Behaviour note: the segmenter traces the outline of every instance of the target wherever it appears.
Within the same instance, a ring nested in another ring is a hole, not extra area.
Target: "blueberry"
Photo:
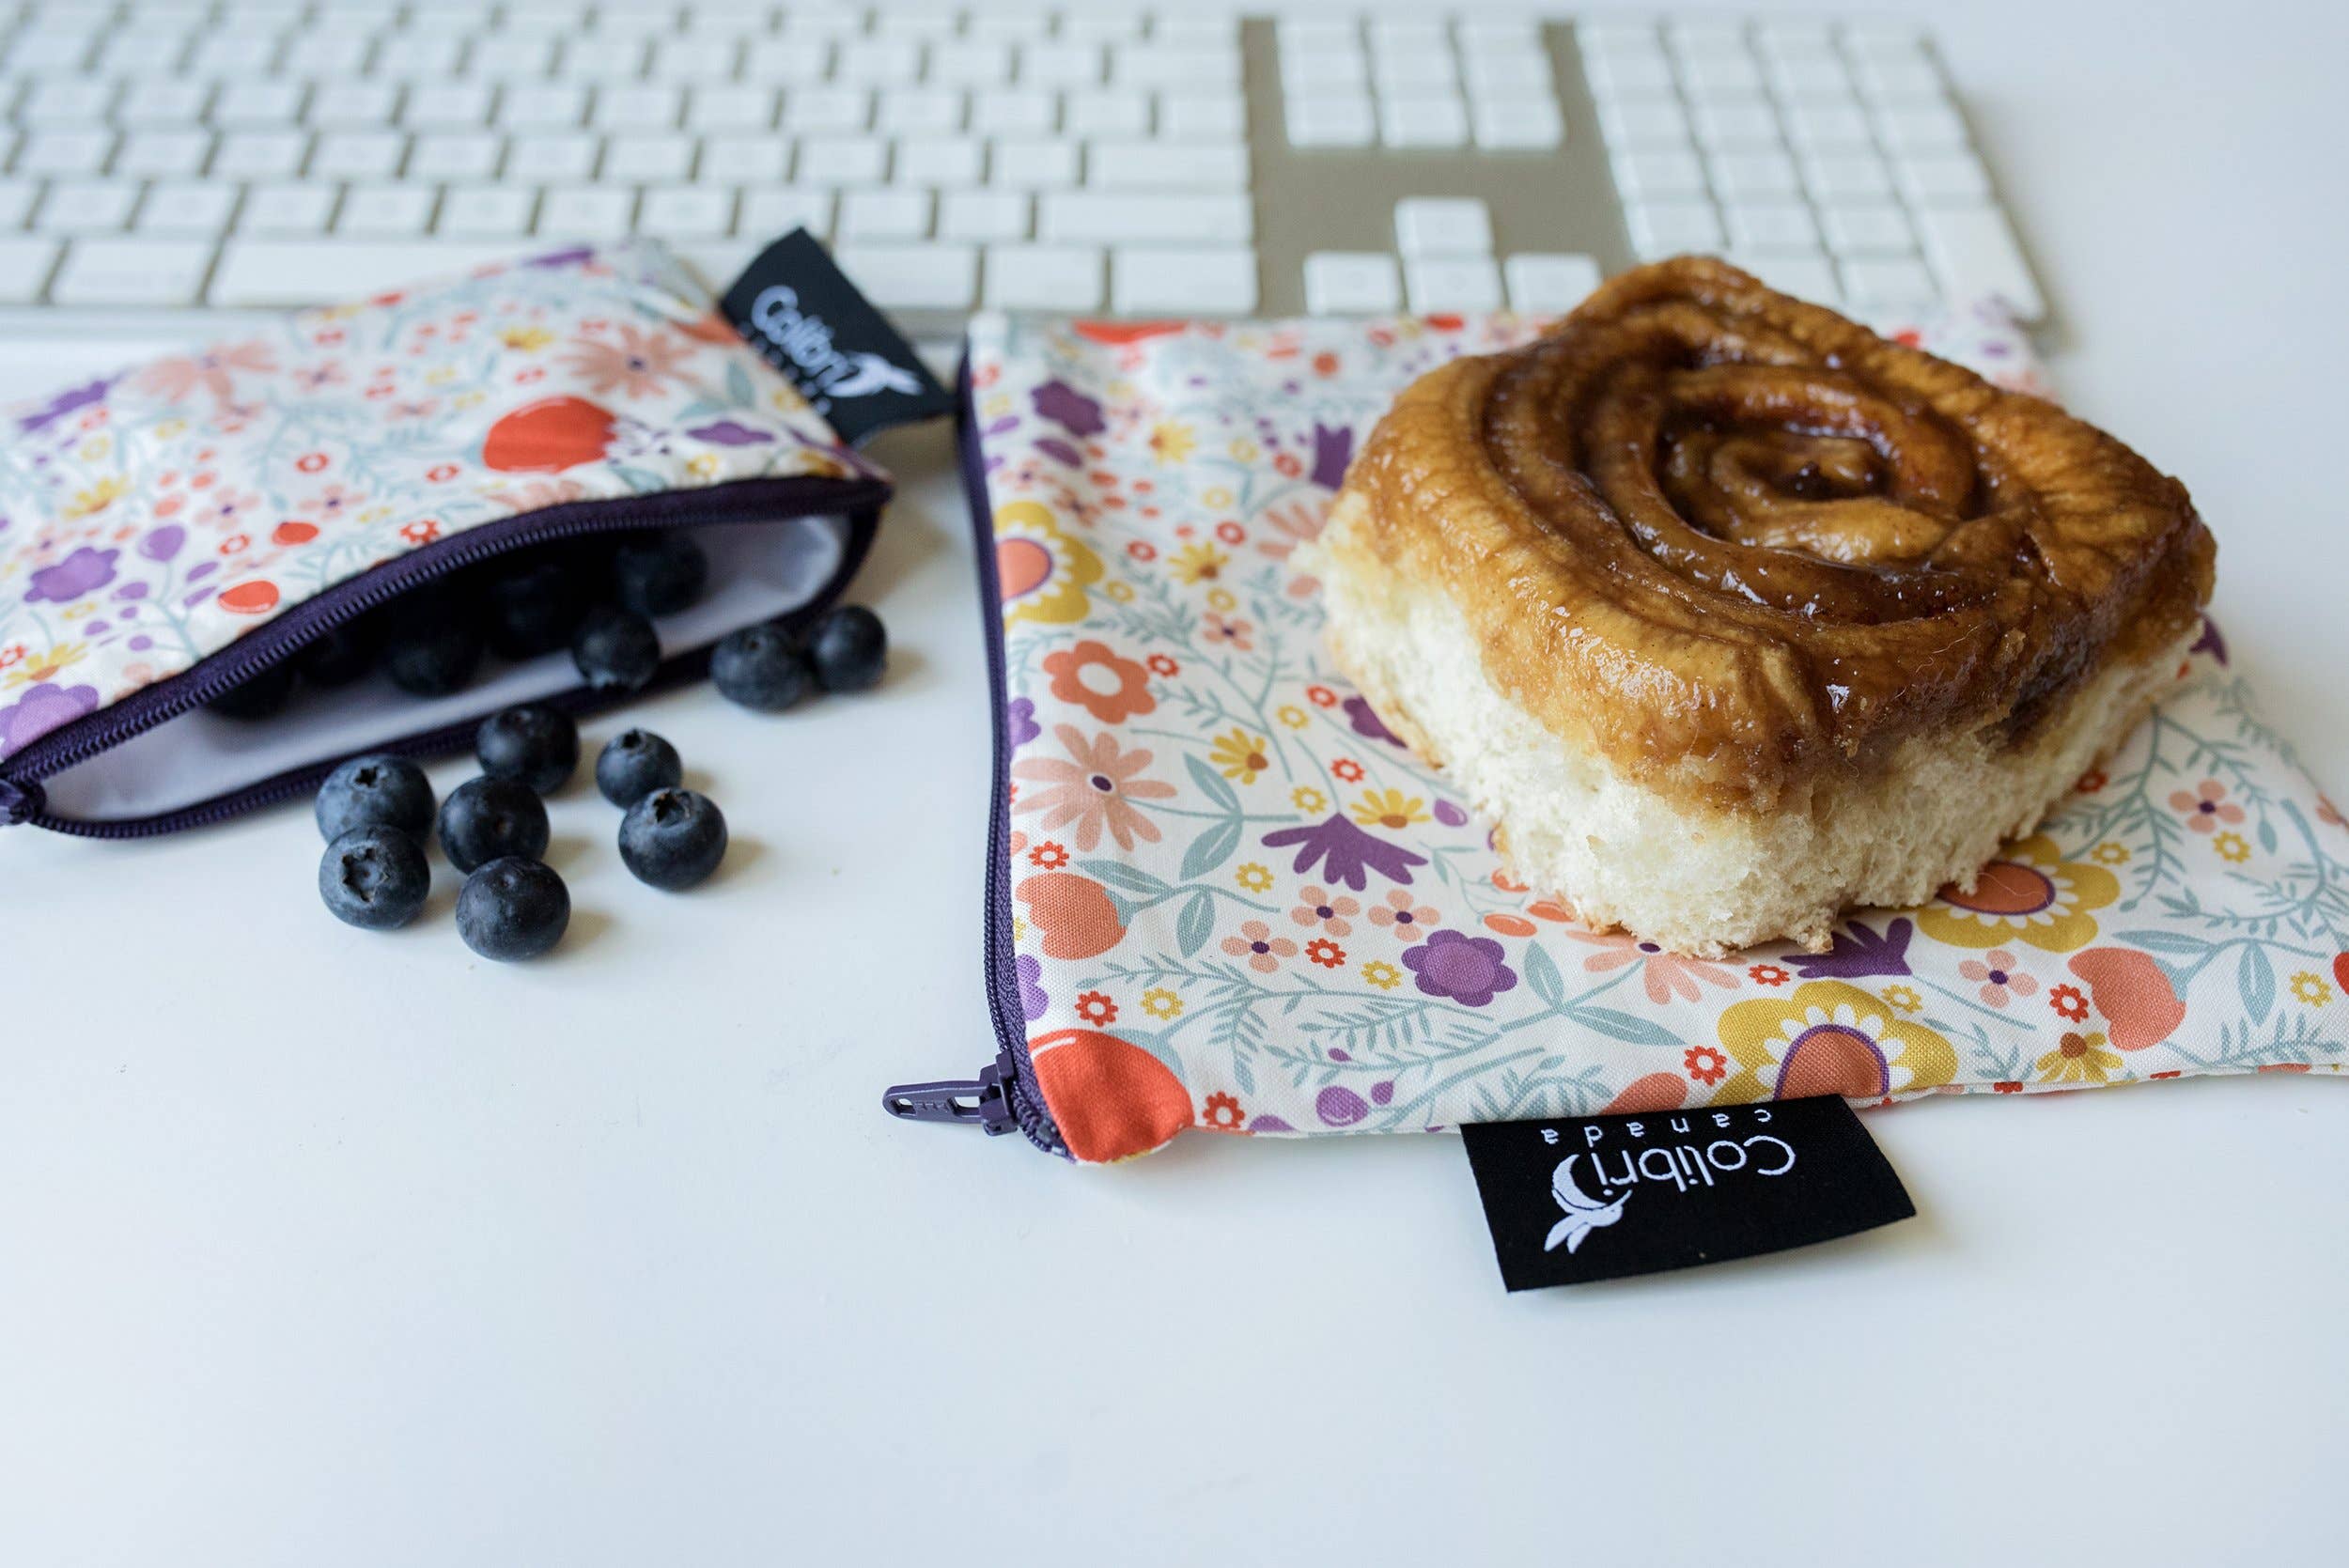
[[[863,606],[839,606],[827,613],[817,623],[809,640],[809,651],[817,679],[826,691],[836,692],[864,691],[879,683],[885,667],[887,647],[885,629],[877,614]]]
[[[728,838],[724,817],[713,801],[694,791],[675,787],[659,789],[638,800],[625,814],[617,838],[622,860],[631,874],[647,884],[669,891],[680,891],[701,882],[717,867],[725,853]]]
[[[721,640],[712,654],[711,674],[720,693],[740,706],[769,712],[785,710],[801,698],[813,682],[804,654],[785,629],[771,623],[739,629]]]
[[[507,856],[482,864],[468,876],[457,901],[456,919],[460,939],[479,956],[508,962],[537,956],[554,946],[567,929],[570,912],[568,891],[559,874],[535,860]]]
[[[257,720],[272,717],[284,708],[292,690],[295,675],[291,665],[280,664],[258,672],[205,705],[209,712],[238,720]]]
[[[678,530],[671,529],[636,536],[620,543],[612,559],[614,596],[622,607],[646,616],[668,615],[690,607],[701,598],[708,580],[708,557],[700,545]]]
[[[576,724],[568,714],[545,704],[527,704],[501,711],[483,721],[475,732],[475,753],[484,773],[490,777],[515,780],[542,795],[557,789],[570,778],[579,761],[579,737]]]
[[[387,613],[387,626],[380,658],[384,674],[398,689],[419,696],[441,696],[459,691],[470,682],[483,652],[483,638],[474,606],[455,595],[425,589],[406,596]]]
[[[421,910],[429,890],[429,874],[423,849],[409,834],[381,824],[356,828],[334,838],[323,853],[317,877],[320,894],[330,911],[347,924],[367,929],[390,929],[408,924]]]
[[[439,831],[443,851],[459,871],[470,872],[488,862],[503,857],[540,858],[550,841],[549,821],[542,802],[526,785],[512,780],[480,777],[461,784],[443,804],[439,817]]]
[[[339,688],[359,679],[374,667],[381,628],[371,617],[364,617],[326,630],[303,648],[294,660],[303,677],[311,685],[325,689]]]
[[[681,762],[676,749],[661,736],[631,728],[604,745],[598,758],[595,770],[598,788],[612,804],[627,807],[653,790],[677,786],[682,779]]]
[[[519,562],[487,581],[482,592],[488,644],[500,657],[513,660],[536,657],[567,647],[581,617],[583,594],[579,576],[564,557],[542,553]]]
[[[634,612],[605,606],[588,612],[571,641],[574,662],[590,686],[598,690],[635,691],[646,685],[656,671],[661,657],[657,634],[648,621]]]
[[[422,841],[430,833],[434,818],[434,797],[429,782],[420,766],[403,758],[379,753],[354,757],[340,764],[321,783],[314,805],[314,815],[322,836],[332,842],[359,828],[380,826],[392,829]]]

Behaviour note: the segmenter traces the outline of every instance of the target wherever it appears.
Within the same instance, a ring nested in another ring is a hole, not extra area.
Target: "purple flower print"
[[[1352,454],[1353,435],[1350,427],[1329,428],[1316,423],[1313,435],[1313,463],[1310,476],[1315,484],[1335,490],[1341,486]]]
[[[545,253],[528,258],[521,264],[526,267],[543,270],[556,270],[586,263],[595,259],[596,252],[592,247],[579,245]]]
[[[2189,649],[2189,653],[2209,652],[2221,666],[2227,666],[2230,661],[2227,644],[2214,620],[2206,615],[2202,619],[2201,634]]]
[[[1039,982],[1041,962],[1031,955],[1020,955],[1016,957],[1015,969],[1019,986],[1023,1017],[1031,1023],[1039,1019],[1048,1009],[1049,1000]]]
[[[1408,884],[1411,881],[1409,867],[1427,864],[1425,858],[1366,833],[1343,815],[1334,815],[1315,825],[1280,830],[1265,835],[1262,841],[1268,847],[1299,846],[1293,869],[1300,875],[1310,873],[1316,862],[1323,862],[1322,877],[1359,892],[1366,887],[1366,871],[1374,870],[1390,881]]]
[[[20,429],[28,433],[41,430],[70,413],[103,401],[110,388],[110,380],[102,378],[58,394],[41,409],[19,418]]]
[[[93,710],[97,705],[97,688],[86,685],[61,688],[48,681],[32,686],[16,704],[0,708],[0,757],[12,754],[35,739]]]
[[[1036,387],[1031,394],[1032,406],[1038,416],[1060,425],[1073,435],[1081,438],[1101,433],[1106,427],[1100,404],[1056,379]]]
[[[101,551],[80,546],[59,563],[33,571],[24,598],[27,602],[45,600],[61,604],[70,603],[110,582],[115,578],[115,562],[120,551],[113,549]]]
[[[1034,718],[1034,705],[1032,699],[1024,696],[1010,701],[1005,710],[1007,741],[1010,748],[1016,750],[1041,735],[1041,727]]]
[[[1466,825],[1469,819],[1468,815],[1462,807],[1448,800],[1439,799],[1434,803],[1433,812],[1436,820],[1448,827],[1458,828]]]
[[[1265,1114],[1254,1117],[1248,1126],[1251,1133],[1288,1133],[1296,1130],[1291,1124],[1275,1115]]]
[[[139,553],[148,559],[158,562],[167,562],[176,555],[185,539],[185,528],[177,524],[167,524],[149,531],[140,540],[136,548]]]
[[[1906,976],[1912,972],[1905,955],[1915,927],[1907,918],[1895,918],[1881,935],[1857,919],[1834,937],[1830,952],[1822,955],[1793,955],[1790,960],[1802,979]]]
[[[1355,733],[1402,748],[1404,742],[1383,723],[1366,699],[1359,695],[1346,697],[1342,706]]]
[[[144,582],[134,581],[118,585],[110,597],[117,601],[130,601],[144,600],[148,596],[150,585]]]
[[[1401,962],[1415,974],[1418,989],[1428,995],[1448,998],[1471,1007],[1490,1005],[1498,993],[1515,988],[1518,977],[1503,961],[1503,949],[1499,941],[1449,929],[1431,931],[1423,942],[1405,950]]]
[[[1056,438],[1045,438],[1037,441],[1034,443],[1036,450],[1069,467],[1081,466],[1083,459],[1081,454],[1072,445]]]
[[[1345,1087],[1332,1085],[1322,1090],[1315,1100],[1315,1113],[1325,1125],[1335,1127],[1349,1126],[1361,1122],[1369,1114],[1369,1107],[1360,1094]]]
[[[769,433],[748,427],[730,419],[723,419],[709,425],[689,429],[684,433],[710,444],[734,447],[772,442],[774,438]]]

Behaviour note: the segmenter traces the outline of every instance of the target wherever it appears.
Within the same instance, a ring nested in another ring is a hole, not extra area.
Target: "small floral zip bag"
[[[886,1108],[912,1119],[975,1121],[1085,1162],[1126,1158],[1194,1128],[1253,1136],[1429,1130],[1467,1123],[1703,1107],[1831,1092],[1866,1106],[1936,1093],[2035,1093],[2218,1073],[2341,1071],[2349,1029],[2349,829],[2263,719],[2208,627],[2185,683],[2040,831],[2007,846],[1975,891],[1849,918],[1825,955],[1772,944],[1720,962],[1677,957],[1626,935],[1590,932],[1558,903],[1510,879],[1473,805],[1411,754],[1325,656],[1314,584],[1291,557],[1316,532],[1355,446],[1397,390],[1442,358],[1523,343],[1540,324],[1515,318],[1141,325],[986,318],[973,324],[963,381],[963,461],[983,558],[986,634],[999,714],[986,919],[997,1060],[976,1079],[893,1088]],[[2035,384],[2028,349],[2002,315],[1987,309],[1881,326],[2015,388]]]

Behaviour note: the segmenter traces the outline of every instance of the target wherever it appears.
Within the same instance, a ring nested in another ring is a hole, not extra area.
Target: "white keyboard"
[[[1998,293],[2029,320],[2046,309],[1929,45],[1913,32],[1809,23],[1609,23],[1331,13],[1267,20],[1190,5],[1155,11],[1118,5],[597,4],[575,0],[441,5],[351,0],[0,4],[0,318],[12,326],[153,325],[170,313],[281,307],[350,296],[548,243],[646,232],[674,244],[720,287],[762,242],[797,225],[817,233],[877,302],[931,331],[981,305],[1132,314],[1563,309],[1630,260],[1689,250],[1726,253],[1789,291],[1864,309]]]

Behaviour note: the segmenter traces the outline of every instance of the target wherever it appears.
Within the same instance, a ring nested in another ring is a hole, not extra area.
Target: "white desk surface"
[[[1197,1137],[1127,1169],[1078,1172],[1007,1140],[887,1121],[875,1099],[889,1080],[965,1075],[989,1056],[976,936],[988,737],[969,540],[939,433],[885,444],[909,484],[862,585],[902,649],[886,690],[766,722],[696,691],[630,715],[674,738],[737,827],[734,861],[708,890],[666,898],[630,882],[608,845],[610,809],[577,785],[555,805],[556,852],[580,912],[559,957],[508,970],[472,961],[445,915],[387,939],[337,927],[311,891],[317,835],[299,809],[158,844],[113,847],[15,831],[0,847],[0,1560],[25,1564],[608,1564],[824,1561],[2335,1561],[2349,1338],[2342,1330],[2349,1092],[2290,1077],[1894,1109],[1869,1121],[1920,1203],[1921,1219],[1827,1249],[1641,1281],[1504,1299],[1455,1140],[1260,1142]],[[2069,401],[2187,480],[2222,542],[2218,613],[2321,779],[2349,790],[2341,264],[2349,254],[2338,7],[2268,17],[2003,1],[1907,9],[1931,21],[2070,333],[2054,365]],[[10,353],[6,390],[33,392],[91,364],[86,353]]]

